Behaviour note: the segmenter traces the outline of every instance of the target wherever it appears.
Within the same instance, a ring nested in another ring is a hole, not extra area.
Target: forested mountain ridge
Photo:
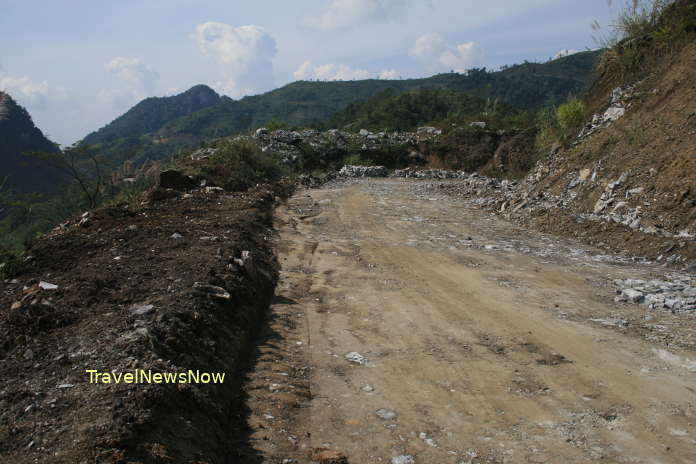
[[[116,160],[131,160],[136,163],[148,160],[168,158],[180,150],[198,145],[203,140],[226,136],[252,129],[276,121],[293,126],[318,126],[352,103],[363,101],[388,89],[397,94],[423,89],[440,89],[466,93],[471,96],[501,102],[516,108],[534,109],[563,102],[571,94],[579,94],[591,83],[595,64],[600,52],[588,51],[544,63],[524,63],[493,72],[482,69],[474,69],[464,74],[448,73],[420,79],[339,81],[324,82],[298,81],[266,93],[235,100],[221,96],[218,103],[168,120],[163,115],[169,112],[155,110],[158,105],[168,106],[179,96],[147,99],[99,131],[86,137],[83,142],[98,145],[103,154]],[[147,115],[151,109],[157,116],[156,121],[147,121]],[[144,117],[142,125],[136,122]]]
[[[135,137],[159,130],[165,124],[170,121],[220,103],[221,97],[212,89],[205,85],[197,85],[182,93],[169,97],[150,97],[143,100],[110,123],[98,130],[89,134],[83,139],[83,143],[94,144],[108,142],[123,137]]]
[[[32,163],[30,158],[26,157],[24,153],[33,152],[51,152],[56,154],[59,150],[57,145],[50,141],[35,125],[27,110],[21,106],[7,93],[0,91],[0,185],[15,190],[25,192],[45,192],[53,190],[59,177],[55,170]]]

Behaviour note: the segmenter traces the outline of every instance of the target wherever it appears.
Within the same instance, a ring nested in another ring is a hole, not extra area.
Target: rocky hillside
[[[518,164],[532,158],[531,154],[534,136],[534,131],[493,130],[478,126],[468,125],[448,128],[447,132],[431,126],[420,127],[413,131],[371,131],[363,128],[358,133],[333,129],[322,131],[311,129],[297,131],[258,129],[253,136],[243,135],[211,143],[209,147],[194,151],[189,157],[194,161],[213,157],[220,151],[216,146],[228,140],[234,143],[251,143],[264,153],[279,161],[292,171],[307,173],[336,171],[346,164],[377,165],[390,169],[437,166],[511,177],[520,177],[530,166],[522,167]]]
[[[58,174],[49,168],[43,167],[22,155],[27,152],[58,152],[57,146],[48,139],[44,135],[35,125],[26,109],[21,106],[7,93],[0,92],[0,169],[1,177],[0,182],[7,178],[6,187],[23,192],[44,192],[51,191],[55,186],[59,178]]]
[[[651,32],[636,39],[624,40],[606,54],[602,73],[585,100],[588,111],[586,124],[566,147],[558,145],[532,169],[519,184],[506,184],[504,188],[493,182],[446,186],[453,194],[474,199],[477,204],[548,232],[574,236],[613,251],[623,251],[634,258],[650,259],[691,269],[696,257],[696,56],[696,0],[685,0],[672,3]],[[627,68],[624,55],[629,53],[642,64]],[[664,31],[671,31],[669,41],[663,37]]]
[[[591,112],[587,125],[569,148],[554,151],[529,177],[530,194],[558,199],[549,214],[555,215],[554,209],[559,208],[567,214],[567,221],[547,220],[549,229],[572,228],[579,234],[591,233],[592,229],[603,231],[607,243],[615,247],[628,246],[638,253],[676,259],[675,255],[692,243],[696,235],[696,104],[696,41],[696,1],[688,0],[674,3],[654,32],[671,30],[673,35],[669,52],[663,52],[658,34],[644,37],[639,49],[630,52],[637,54],[646,65],[629,73],[620,73],[610,66],[605,66],[604,73],[596,83],[587,101]],[[627,53],[626,44],[619,44],[619,53]],[[658,249],[654,240],[647,237],[660,238]]]

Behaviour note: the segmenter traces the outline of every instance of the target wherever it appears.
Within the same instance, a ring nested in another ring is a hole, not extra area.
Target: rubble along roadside
[[[246,434],[238,408],[239,384],[255,329],[260,324],[275,287],[279,269],[273,251],[272,211],[276,204],[291,193],[291,184],[274,184],[239,193],[203,188],[159,189],[149,194],[140,205],[124,204],[98,209],[58,228],[32,245],[19,275],[0,283],[0,366],[4,378],[0,390],[0,460],[19,463],[140,462],[220,462],[245,453]],[[89,383],[88,369],[116,373],[140,370],[156,372],[226,372],[223,384]]]

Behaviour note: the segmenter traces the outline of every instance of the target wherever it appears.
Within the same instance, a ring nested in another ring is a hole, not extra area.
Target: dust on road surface
[[[606,282],[613,278],[658,275],[660,269],[608,263],[596,250],[521,229],[481,211],[468,209],[455,199],[424,193],[418,181],[372,180],[298,192],[277,214],[281,279],[272,311],[271,332],[246,383],[252,444],[259,454],[254,462],[283,463],[310,462],[312,450],[323,448],[340,451],[352,463],[398,462],[435,463],[582,463],[589,462],[696,463],[694,353],[675,343],[666,349],[639,324],[648,311],[636,305],[617,305]],[[651,327],[679,327],[677,338],[693,342],[693,320],[657,314]],[[623,320],[624,324],[601,324],[597,321]]]

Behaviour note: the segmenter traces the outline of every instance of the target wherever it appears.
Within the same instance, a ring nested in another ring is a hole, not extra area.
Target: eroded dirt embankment
[[[135,207],[124,205],[98,210],[82,221],[55,232],[34,244],[24,270],[14,280],[0,283],[0,373],[0,459],[4,462],[31,463],[130,462],[229,462],[244,451],[245,433],[238,407],[240,371],[245,362],[250,337],[266,310],[276,283],[277,265],[272,248],[271,212],[279,197],[288,194],[288,187],[259,188],[239,195],[203,188],[186,194],[170,191],[151,196],[157,200]],[[126,373],[136,371],[226,373],[223,384],[149,384],[91,383],[87,368],[102,373]]]

